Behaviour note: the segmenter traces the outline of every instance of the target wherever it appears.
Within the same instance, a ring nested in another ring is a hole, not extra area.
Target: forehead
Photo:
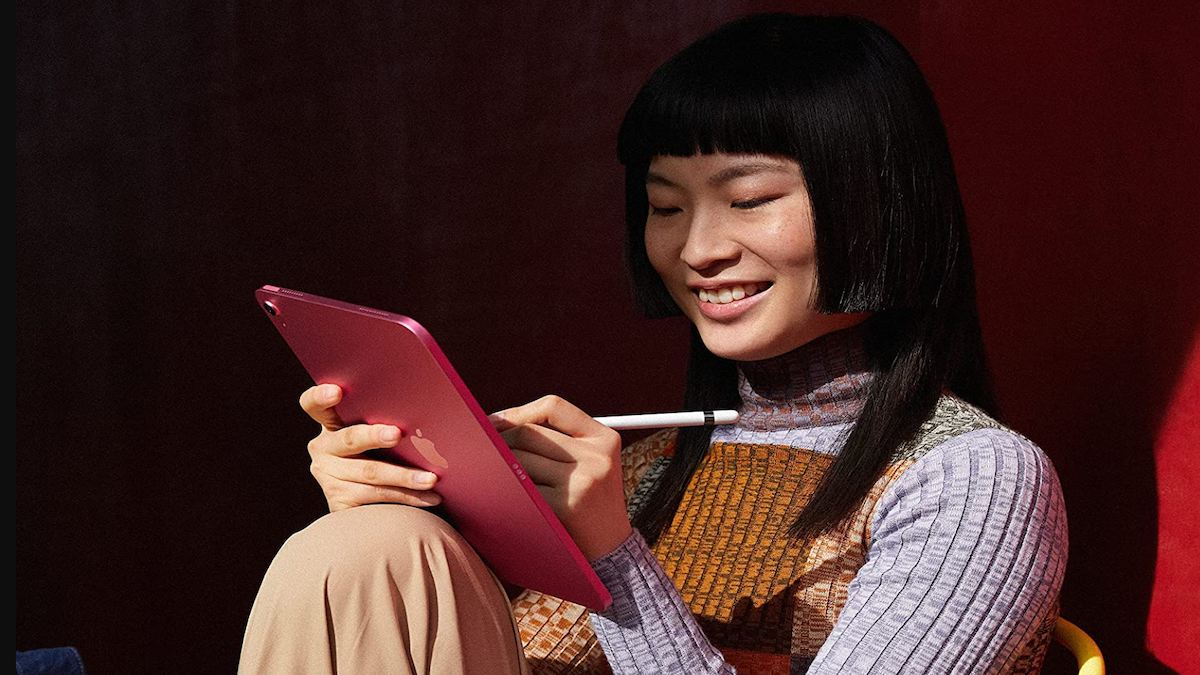
[[[680,186],[706,184],[710,186],[717,186],[746,176],[768,174],[801,177],[799,164],[789,157],[778,155],[729,153],[712,153],[687,156],[656,156],[650,162],[646,179],[648,185]]]

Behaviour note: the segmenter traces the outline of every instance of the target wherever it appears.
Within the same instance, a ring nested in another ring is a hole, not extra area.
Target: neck
[[[785,354],[767,360],[738,363],[742,418],[737,427],[750,431],[773,431],[831,425],[852,422],[861,414],[873,378],[863,346],[863,330],[861,325],[830,333]]]

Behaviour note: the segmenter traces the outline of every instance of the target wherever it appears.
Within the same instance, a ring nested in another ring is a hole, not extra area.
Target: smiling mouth
[[[699,298],[700,302],[712,304],[726,304],[755,295],[769,288],[772,284],[768,282],[758,282],[749,284],[737,284],[714,289],[699,289],[695,291]]]

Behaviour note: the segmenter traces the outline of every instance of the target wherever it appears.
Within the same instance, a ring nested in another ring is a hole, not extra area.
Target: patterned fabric
[[[793,660],[809,663],[828,638],[847,599],[847,588],[866,559],[874,508],[891,483],[927,451],[958,434],[998,425],[978,411],[955,398],[945,397],[915,443],[905,448],[867,495],[847,526],[802,545],[786,536],[787,526],[808,500],[834,456],[798,448],[715,442],[689,485],[672,525],[652,549],[713,645],[742,672],[790,673]],[[837,423],[842,417],[826,405],[815,407],[829,423]],[[765,493],[782,496],[772,502],[756,499]]]
[[[794,542],[786,536],[787,527],[811,495],[860,410],[872,375],[865,371],[860,344],[852,334],[833,335],[776,360],[741,367],[742,423],[716,430],[708,453],[693,477],[671,524],[651,550],[638,534],[594,565],[614,596],[614,608],[591,619],[610,653],[606,659],[585,609],[527,591],[513,603],[528,657],[537,673],[706,672],[801,673],[813,668],[857,672],[923,672],[938,668],[912,665],[925,655],[894,650],[892,641],[920,641],[940,630],[951,636],[960,626],[942,627],[950,615],[919,616],[924,597],[910,607],[880,604],[879,592],[901,567],[912,570],[902,589],[927,594],[941,571],[928,557],[956,555],[936,548],[872,549],[874,528],[883,528],[887,547],[909,535],[896,535],[938,507],[939,491],[1006,490],[1013,471],[1030,465],[1049,476],[1038,524],[1049,532],[1044,549],[1035,549],[1037,574],[1054,588],[1047,602],[1028,604],[1035,627],[1022,624],[1023,618],[992,624],[987,616],[977,620],[1003,645],[1004,630],[1021,630],[1029,639],[987,657],[1014,673],[1037,672],[1057,613],[1056,598],[1066,551],[1054,547],[1066,534],[1052,469],[1033,445],[955,397],[945,396],[913,442],[902,448],[844,527],[812,541]],[[625,490],[631,513],[636,513],[670,462],[677,433],[670,429],[631,445],[623,454]],[[1033,518],[1016,507],[987,519],[972,507],[938,514],[933,524],[967,532],[980,522],[1006,524],[1010,518]],[[993,469],[954,466],[989,443],[1002,449]],[[972,596],[986,591],[1009,600],[1021,588],[979,589],[967,583],[961,587]],[[981,658],[978,650],[963,649],[962,659]],[[959,648],[952,640],[937,647],[941,651]],[[1015,464],[1007,458],[1015,452],[1025,459]],[[838,623],[845,612],[857,619]]]
[[[739,434],[750,432],[784,432],[852,422],[861,412],[873,379],[857,329],[847,329],[806,344],[794,351],[771,359],[739,364],[739,387],[741,420],[737,426],[717,428],[718,437],[731,430]]]
[[[1056,475],[1045,455],[1028,441],[1007,430],[986,427],[955,436],[921,455],[893,481],[876,504],[870,527],[868,557],[847,588],[848,596],[833,631],[812,662],[811,673],[1024,673],[1038,670],[1058,610],[1057,601],[1067,557],[1065,512]]]
[[[792,633],[799,592],[812,591],[816,596],[827,596],[845,564],[835,558],[833,566],[819,564],[838,550],[836,545],[827,551],[822,541],[808,546],[786,537],[788,524],[810,496],[818,478],[833,460],[831,456],[783,447],[715,443],[690,484],[671,527],[652,548],[668,575],[673,579],[705,634],[730,662],[745,672],[787,672],[794,638],[807,645],[812,631],[827,634],[833,622],[824,623],[826,598],[819,597],[817,602],[804,602],[803,619],[795,619],[797,634]],[[782,496],[775,502],[757,498],[767,490]],[[762,656],[767,654],[780,656],[767,667]],[[824,635],[814,641],[819,649]]]
[[[612,673],[588,619],[588,611],[582,606],[543,593],[526,590],[511,602],[527,659],[536,674],[581,673],[607,674]]]

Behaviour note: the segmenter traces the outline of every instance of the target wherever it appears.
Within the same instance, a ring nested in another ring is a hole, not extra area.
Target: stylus
[[[739,418],[738,412],[734,410],[717,410],[715,411],[698,411],[667,413],[653,413],[596,417],[595,420],[610,428],[624,430],[660,428],[667,427],[710,426],[718,424],[732,424],[737,422]]]

